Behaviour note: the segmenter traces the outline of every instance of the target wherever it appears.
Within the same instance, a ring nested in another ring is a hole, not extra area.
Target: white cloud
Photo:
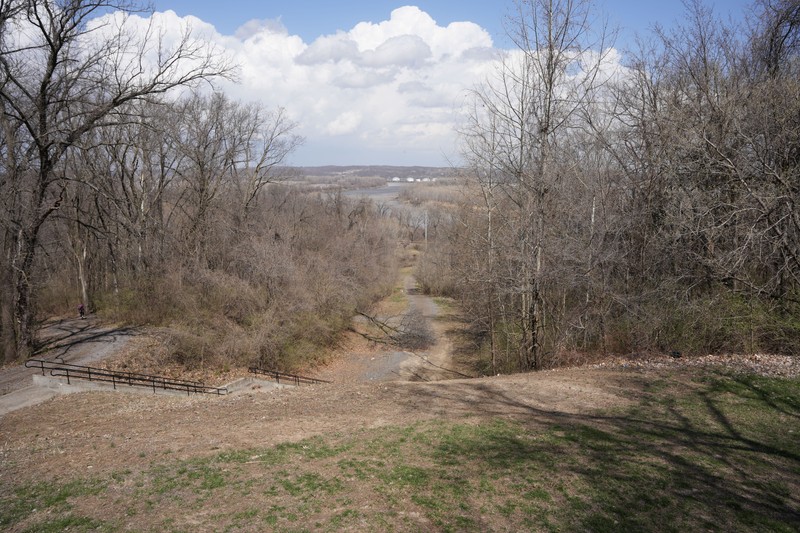
[[[465,50],[478,46],[492,47],[491,37],[486,31],[476,24],[469,22],[454,22],[445,27],[439,26],[432,17],[415,6],[406,6],[394,10],[391,14],[390,19],[376,24],[365,22],[357,24],[349,33],[358,44],[361,50],[374,50],[393,37],[398,37],[406,35],[413,35],[418,37],[430,47],[433,57],[437,60],[447,55],[458,55]]]
[[[373,67],[420,67],[432,55],[430,47],[418,36],[412,35],[402,35],[389,38],[375,49],[363,53],[360,61],[364,66]]]
[[[336,87],[346,89],[367,89],[388,83],[394,81],[395,77],[394,73],[390,72],[379,72],[363,69],[350,72],[345,72],[330,81]]]
[[[310,140],[295,158],[298,162],[446,164],[442,153],[453,149],[458,116],[456,109],[465,91],[481,81],[497,59],[489,33],[474,23],[459,22],[442,27],[417,7],[407,6],[394,10],[388,20],[377,23],[361,22],[349,30],[323,36],[310,43],[304,43],[290,33],[278,34],[265,30],[243,42],[228,47],[242,66],[242,86],[228,88],[242,99],[262,98],[267,104],[284,106],[301,126],[301,133]],[[336,149],[326,154],[322,147],[335,142]],[[353,148],[349,153],[340,147],[349,140]]]
[[[328,62],[338,62],[346,60],[357,60],[359,52],[357,43],[344,33],[338,33],[330,36],[323,36],[314,41],[307,49],[297,56],[297,63],[307,65],[313,65]]]
[[[242,40],[245,40],[261,32],[275,33],[288,35],[288,30],[279,19],[251,19],[241,26],[235,31],[235,37]]]
[[[358,111],[348,111],[341,114],[328,124],[326,128],[327,133],[334,136],[352,133],[357,129],[361,122],[362,116]]]
[[[472,22],[455,22],[443,27],[418,7],[406,6],[393,11],[388,20],[377,23],[361,22],[351,29],[320,37],[308,44],[277,20],[250,20],[230,36],[221,35],[210,25],[194,17],[179,17],[170,11],[153,15],[152,22],[177,41],[181,28],[188,24],[227,53],[240,67],[239,84],[224,82],[217,85],[236,98],[246,101],[260,100],[270,107],[283,106],[300,126],[299,133],[307,137],[307,143],[293,158],[296,164],[353,164],[368,163],[446,165],[446,156],[452,158],[459,118],[458,110],[466,91],[474,87],[489,75],[501,54],[494,46],[488,32]],[[148,20],[140,19],[144,29]]]

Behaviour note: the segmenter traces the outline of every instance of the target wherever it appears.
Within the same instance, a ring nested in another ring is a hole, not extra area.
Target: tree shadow
[[[714,386],[682,389],[680,395],[644,392],[642,400],[621,412],[578,414],[546,408],[486,381],[422,388],[414,397],[430,396],[429,404],[448,412],[511,421],[522,426],[526,431],[501,431],[476,440],[442,444],[441,453],[485,463],[492,468],[506,467],[519,472],[534,472],[545,480],[572,480],[574,494],[563,503],[571,510],[566,519],[575,529],[620,531],[643,530],[677,531],[697,529],[726,530],[796,530],[800,525],[800,446],[797,439],[768,430],[780,428],[781,420],[798,417],[797,402],[777,403],[758,381],[738,380],[732,392],[721,395]]]
[[[93,321],[85,320],[62,319],[45,323],[41,326],[33,354],[34,357],[44,357],[63,360],[74,348],[91,343],[115,343],[120,336],[132,336],[138,333],[138,328],[129,326],[113,328],[101,327]]]

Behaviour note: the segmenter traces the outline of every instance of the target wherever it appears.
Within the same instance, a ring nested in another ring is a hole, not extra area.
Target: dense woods
[[[78,303],[106,318],[126,323],[160,325],[173,359],[184,364],[235,362],[287,367],[308,358],[333,341],[357,307],[364,307],[393,283],[395,238],[373,207],[332,194],[320,195],[285,186],[287,158],[303,140],[284,110],[237,102],[207,89],[197,92],[198,83],[235,75],[235,70],[220,53],[186,31],[180,43],[162,43],[156,31],[144,36],[129,32],[122,14],[111,25],[95,27],[90,20],[110,8],[132,10],[137,6],[101,0],[65,2],[11,0],[0,2],[0,218],[3,235],[0,302],[0,336],[6,361],[24,357],[37,350],[36,325],[40,318],[74,313]]]
[[[796,354],[800,348],[800,53],[800,3],[794,0],[762,0],[755,3],[746,26],[719,20],[701,1],[687,2],[685,19],[675,28],[656,30],[626,57],[622,71],[607,71],[608,35],[589,1],[521,1],[509,31],[519,49],[507,55],[494,77],[474,91],[471,111],[463,133],[469,198],[452,218],[448,234],[428,257],[419,275],[429,289],[460,297],[491,372],[547,368],[593,353],[658,351],[675,353],[778,351]]]
[[[685,18],[675,28],[657,28],[619,62],[612,35],[589,0],[520,0],[507,30],[517,49],[505,53],[493,76],[473,90],[462,130],[463,158],[460,199],[391,213],[383,206],[288,185],[287,159],[303,141],[285,110],[240,102],[209,89],[207,82],[235,76],[235,69],[219,52],[187,31],[177,44],[128,32],[123,14],[113,26],[94,27],[91,19],[111,8],[131,12],[137,6],[106,1],[0,0],[0,229],[0,339],[5,360],[16,360],[36,352],[36,320],[73,311],[78,302],[114,321],[164,326],[174,359],[191,366],[207,359],[294,366],[333,342],[355,312],[385,293],[395,277],[395,247],[399,238],[428,242],[416,276],[428,291],[458,298],[489,372],[542,369],[609,352],[800,352],[800,4],[795,0],[757,0],[746,23],[722,21],[700,1],[687,2]]]

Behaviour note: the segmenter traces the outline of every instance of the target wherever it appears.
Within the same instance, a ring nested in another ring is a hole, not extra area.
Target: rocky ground
[[[770,377],[790,378],[800,376],[800,357],[770,354],[741,354],[711,355],[684,357],[674,357],[661,354],[645,356],[636,354],[628,356],[611,356],[598,363],[586,366],[587,368],[617,370],[661,370],[685,368],[701,369],[724,368],[733,372],[755,374]]]

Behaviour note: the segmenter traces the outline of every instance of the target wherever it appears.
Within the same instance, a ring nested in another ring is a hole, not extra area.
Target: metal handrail
[[[333,382],[321,379],[306,377],[274,370],[265,369],[258,367],[249,367],[248,372],[269,377],[279,383],[283,380],[291,382],[298,386],[302,384],[314,384],[331,383]]]
[[[45,370],[49,370],[52,377],[66,377],[69,385],[71,378],[85,379],[89,381],[94,381],[112,383],[114,390],[117,384],[152,388],[155,393],[157,389],[185,391],[189,394],[198,393],[223,395],[228,393],[227,388],[223,388],[208,386],[199,381],[176,379],[163,376],[150,375],[124,371],[117,371],[79,365],[34,359],[30,359],[24,364],[28,368],[40,368],[44,376]]]
[[[176,383],[195,385],[203,385],[201,381],[190,380],[138,373],[120,370],[112,370],[73,364],[62,362],[32,359],[29,359],[25,364],[26,367],[31,368],[40,367],[43,371],[43,376],[46,369],[59,368],[59,369],[68,368],[78,370],[84,370],[88,369],[92,371],[103,372],[112,372],[119,376],[123,376],[127,379],[136,380],[166,379]],[[37,365],[29,365],[30,362],[37,363]]]

